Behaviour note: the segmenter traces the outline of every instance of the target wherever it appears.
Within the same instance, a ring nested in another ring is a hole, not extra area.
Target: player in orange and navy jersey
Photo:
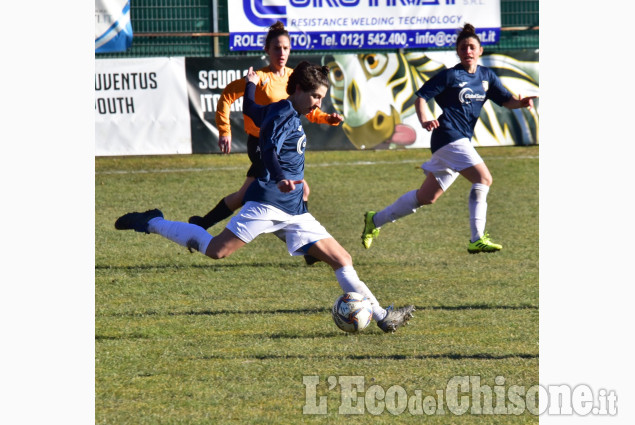
[[[286,66],[291,48],[289,34],[282,23],[279,21],[270,27],[265,42],[264,50],[269,57],[270,65],[256,71],[259,78],[255,93],[255,102],[261,105],[267,105],[287,98],[286,86],[293,69]],[[216,206],[204,216],[193,216],[189,218],[189,222],[207,229],[222,220],[232,215],[234,211],[242,207],[245,192],[251,183],[266,172],[258,148],[260,130],[248,116],[244,115],[244,127],[248,136],[247,143],[248,156],[251,162],[245,182],[239,190],[226,196],[218,202]],[[241,77],[227,85],[222,94],[217,104],[216,123],[219,133],[219,147],[223,153],[230,153],[231,147],[230,108],[233,102],[244,95],[247,81]],[[306,115],[310,122],[337,126],[344,118],[336,113],[329,114],[317,109]],[[309,188],[305,181],[304,188],[304,201],[308,199]]]

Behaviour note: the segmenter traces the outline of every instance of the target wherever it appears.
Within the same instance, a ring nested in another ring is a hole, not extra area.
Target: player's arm
[[[533,99],[537,99],[537,96],[530,96],[523,98],[519,93],[517,98],[513,96],[511,92],[503,85],[501,79],[491,70],[488,71],[490,72],[489,79],[489,88],[487,92],[487,97],[499,105],[511,109],[527,108],[530,109],[533,107]]]
[[[290,192],[295,189],[295,185],[303,181],[291,180],[286,177],[278,159],[278,145],[282,143],[282,138],[285,137],[284,129],[274,121],[277,116],[264,122],[260,130],[260,141],[261,157],[266,168],[269,173],[271,181],[275,182],[279,190],[284,193]]]
[[[279,140],[283,135],[280,127],[276,122],[277,114],[272,113],[260,129],[260,144],[261,157],[266,168],[269,173],[271,180],[277,183],[285,179],[284,173],[278,160],[278,146]]]
[[[233,81],[225,87],[217,103],[217,110],[215,118],[217,128],[219,132],[219,147],[223,153],[229,153],[231,150],[231,134],[230,113],[231,105],[239,98],[243,96],[245,89],[245,80],[241,78]]]
[[[334,113],[329,114],[323,111],[318,108],[316,108],[306,115],[307,119],[313,123],[322,124],[328,124],[334,126],[338,125],[345,120],[340,114]]]
[[[415,104],[415,110],[419,121],[423,128],[429,131],[431,131],[439,127],[439,121],[428,113],[431,112],[427,106],[427,102],[443,91],[448,85],[450,76],[446,69],[436,74],[422,85],[415,93],[416,97]]]
[[[415,101],[415,108],[417,116],[423,128],[429,131],[439,127],[439,121],[430,116],[429,117],[428,112],[427,103],[425,99],[421,97],[417,96],[417,98]]]
[[[295,181],[286,178],[278,160],[277,152],[273,143],[268,143],[264,149],[261,149],[261,156],[264,164],[270,174],[270,179],[275,182],[279,190],[284,193],[290,192],[294,190],[296,184],[302,183],[302,181]]]
[[[501,105],[509,109],[513,109],[526,108],[531,109],[533,106],[533,99],[537,99],[537,96],[530,96],[522,98],[520,94],[518,94],[518,98],[512,97]]]
[[[245,77],[246,81],[246,85],[243,102],[243,113],[253,120],[254,124],[258,127],[261,127],[263,122],[266,110],[266,106],[260,105],[255,102],[255,93],[257,85],[260,79],[257,73],[253,71],[253,67],[250,67],[248,72]]]

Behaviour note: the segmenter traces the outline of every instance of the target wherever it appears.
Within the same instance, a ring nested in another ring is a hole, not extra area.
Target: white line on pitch
[[[204,172],[211,171],[215,171],[242,170],[248,167],[249,164],[238,166],[230,166],[195,168],[155,169],[157,170],[121,170],[99,171],[94,174],[98,175],[131,174],[164,173]],[[365,161],[343,162],[317,163],[307,163],[306,168],[317,167],[353,166],[382,165],[405,164],[414,163],[421,164],[424,159],[408,159],[410,160],[390,161]],[[510,159],[538,159],[538,156],[519,156],[515,157],[493,156],[482,158],[485,160]]]

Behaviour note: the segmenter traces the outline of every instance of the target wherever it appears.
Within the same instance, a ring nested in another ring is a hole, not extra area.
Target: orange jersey
[[[286,90],[288,79],[294,69],[285,66],[285,76],[279,76],[270,70],[269,66],[266,66],[256,72],[260,79],[256,87],[255,96],[255,102],[261,105],[265,105],[285,99],[288,97]],[[222,93],[217,104],[216,119],[216,125],[219,132],[219,136],[231,136],[230,115],[230,109],[232,104],[239,98],[243,96],[246,86],[246,81],[243,77],[228,84]],[[330,124],[327,119],[331,115],[324,112],[319,109],[315,109],[306,116],[311,122],[321,124]],[[245,132],[255,137],[259,137],[260,130],[248,116],[243,115]]]

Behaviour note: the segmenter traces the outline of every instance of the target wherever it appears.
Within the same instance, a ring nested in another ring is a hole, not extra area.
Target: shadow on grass
[[[98,271],[102,270],[143,271],[168,270],[195,269],[208,269],[212,270],[219,269],[230,269],[250,267],[259,268],[269,267],[286,268],[313,268],[325,263],[317,263],[311,266],[307,266],[305,262],[301,260],[294,262],[255,262],[233,263],[224,263],[212,260],[209,264],[188,264],[184,265],[174,264],[144,264],[123,266],[107,265],[96,265],[94,270]]]
[[[95,341],[103,341],[116,340],[139,339],[150,339],[151,337],[147,335],[136,333],[121,335],[109,335],[95,334]]]
[[[433,360],[438,359],[461,360],[501,360],[518,358],[525,359],[538,359],[540,355],[529,353],[511,353],[503,354],[481,353],[468,354],[458,353],[440,353],[435,354],[401,355],[397,354],[389,355],[331,355],[276,355],[272,354],[254,355],[249,355],[241,357],[246,360],[274,360],[297,359],[315,360],[324,359],[339,359],[362,360]],[[202,360],[237,360],[237,356],[210,355],[197,357]]]
[[[201,310],[193,310],[178,312],[162,312],[154,310],[149,310],[142,312],[132,312],[112,313],[103,316],[118,317],[132,317],[155,316],[209,316],[239,314],[246,315],[288,314],[296,314],[301,315],[330,313],[331,307],[315,307],[313,308],[283,309],[259,310],[211,310],[207,309]],[[538,310],[538,306],[528,305],[497,305],[475,304],[473,305],[441,306],[415,306],[415,312],[439,310],[444,311],[471,310]]]
[[[534,310],[538,310],[538,306],[530,305],[519,305],[515,306],[499,305],[477,304],[472,305],[443,306],[415,306],[416,311],[433,310],[446,310],[450,311],[457,310],[523,310],[527,309]]]

